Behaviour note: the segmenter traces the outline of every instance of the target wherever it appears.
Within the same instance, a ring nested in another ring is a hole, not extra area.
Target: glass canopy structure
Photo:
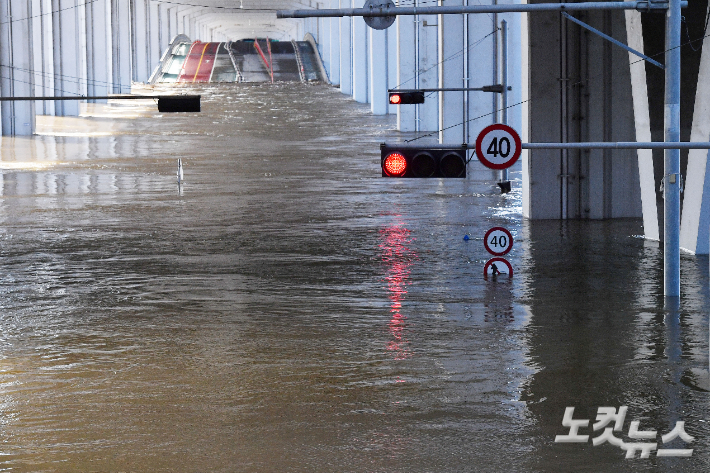
[[[243,39],[238,41],[220,42],[211,42],[191,41],[186,36],[182,35],[175,38],[164,54],[158,67],[150,79],[150,83],[206,83],[229,82],[328,81],[317,51],[309,41],[279,41],[267,38]]]

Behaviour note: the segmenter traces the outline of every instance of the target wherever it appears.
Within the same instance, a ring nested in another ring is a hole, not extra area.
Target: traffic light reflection
[[[400,360],[412,357],[410,343],[406,336],[406,330],[408,326],[407,317],[402,314],[402,304],[407,292],[407,286],[409,281],[410,267],[416,258],[416,253],[407,246],[412,240],[409,230],[399,225],[382,228],[379,232],[383,242],[379,245],[382,251],[382,260],[386,268],[385,278],[389,293],[391,318],[388,324],[388,330],[391,338],[386,347],[387,351],[393,353],[395,359]]]

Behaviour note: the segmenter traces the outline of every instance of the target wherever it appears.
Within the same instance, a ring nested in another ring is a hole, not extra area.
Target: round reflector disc
[[[440,163],[440,171],[444,177],[458,177],[462,176],[465,170],[466,165],[464,160],[459,154],[455,153],[447,153],[441,158]]]
[[[386,175],[398,177],[404,175],[407,169],[407,163],[406,158],[401,154],[396,152],[390,154],[385,157],[383,164],[383,169]]]
[[[433,156],[429,153],[425,152],[421,152],[416,155],[412,158],[411,164],[412,172],[416,177],[429,177],[433,176],[436,171],[436,162]]]

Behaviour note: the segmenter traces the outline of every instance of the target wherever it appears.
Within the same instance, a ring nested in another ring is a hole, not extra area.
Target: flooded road
[[[192,90],[203,94],[202,114],[161,115],[151,102],[89,107],[89,117],[68,119],[39,118],[37,137],[2,139],[0,179],[0,471],[369,472],[702,472],[710,470],[709,289],[707,257],[682,256],[682,300],[670,304],[662,297],[662,252],[658,243],[643,240],[640,220],[589,222],[522,222],[520,169],[513,169],[514,191],[501,197],[492,172],[471,162],[468,179],[381,179],[378,143],[399,138],[393,117],[377,117],[328,86],[278,84],[219,87]],[[625,458],[626,451],[609,443],[593,446],[597,408],[628,406],[623,430],[612,433],[625,442],[656,442],[657,448],[694,449],[690,457]],[[510,258],[515,278],[485,281],[481,274],[488,256],[481,238],[493,226],[506,226],[516,238]],[[562,424],[566,407],[575,407],[574,419],[591,419],[580,431],[587,443],[555,443],[556,436],[571,434]],[[661,441],[680,420],[693,441]],[[655,441],[629,438],[630,422],[640,421],[639,431],[658,431]],[[177,158],[183,160],[185,184],[177,187]]]

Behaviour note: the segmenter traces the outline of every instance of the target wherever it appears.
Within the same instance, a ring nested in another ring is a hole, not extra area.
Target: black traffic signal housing
[[[160,113],[192,112],[201,112],[201,96],[197,95],[187,95],[183,96],[177,95],[175,96],[162,96],[158,98],[158,109]]]
[[[466,146],[440,148],[421,146],[422,147],[389,145],[384,143],[380,145],[381,151],[381,159],[382,177],[421,178],[437,177],[454,178],[465,178],[467,158]]]
[[[389,103],[394,105],[411,104],[419,104],[424,103],[424,92],[419,90],[400,90],[398,91],[389,91]]]

